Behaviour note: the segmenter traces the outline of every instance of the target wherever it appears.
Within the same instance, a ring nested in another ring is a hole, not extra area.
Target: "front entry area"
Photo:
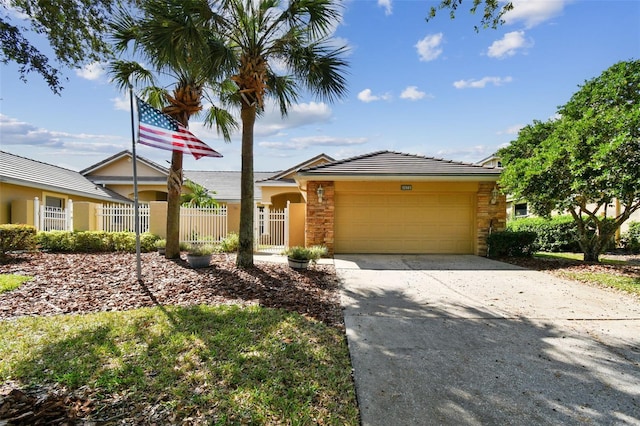
[[[474,192],[433,193],[423,192],[365,193],[344,191],[336,191],[335,208],[335,253],[411,253],[440,254],[473,254],[474,250],[476,197]]]

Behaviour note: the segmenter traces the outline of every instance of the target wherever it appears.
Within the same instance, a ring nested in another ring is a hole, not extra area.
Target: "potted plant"
[[[215,247],[208,245],[191,245],[187,251],[187,261],[189,265],[193,268],[199,268],[208,267],[210,263],[213,254],[215,250]]]
[[[154,244],[157,250],[160,255],[164,255],[165,254],[166,244],[166,240],[164,239],[158,239],[160,240],[156,240]]]
[[[308,248],[299,246],[295,246],[286,250],[285,253],[287,256],[289,266],[294,269],[307,269],[309,262],[316,263],[319,258],[327,254],[327,248],[320,246],[315,246]]]

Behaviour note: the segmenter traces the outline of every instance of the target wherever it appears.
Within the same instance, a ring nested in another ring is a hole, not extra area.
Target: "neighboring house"
[[[27,207],[36,197],[43,206],[65,209],[70,201],[86,201],[104,203],[131,203],[128,199],[105,187],[97,185],[78,172],[15,155],[4,151],[0,151],[0,223],[26,223],[26,218],[30,217],[33,222],[33,207]]]

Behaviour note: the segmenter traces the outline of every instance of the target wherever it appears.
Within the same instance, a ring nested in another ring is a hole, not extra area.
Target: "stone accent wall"
[[[502,194],[498,195],[496,204],[491,204],[491,193],[496,184],[493,182],[480,182],[477,195],[476,218],[477,239],[476,242],[476,255],[482,256],[486,256],[487,252],[487,238],[490,228],[493,232],[504,230],[506,227],[507,216],[506,205],[506,196]]]
[[[306,211],[305,234],[305,242],[307,247],[318,245],[324,245],[327,249],[330,255],[334,255],[334,231],[335,197],[335,189],[333,181],[311,181],[307,183],[307,198]],[[322,186],[324,193],[322,202],[318,201],[317,187]]]

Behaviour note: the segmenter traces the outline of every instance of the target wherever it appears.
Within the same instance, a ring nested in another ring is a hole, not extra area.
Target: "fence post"
[[[39,198],[35,196],[34,203],[34,228],[35,226],[37,230],[43,229],[42,228],[40,220],[40,205]]]
[[[66,216],[66,220],[65,229],[68,231],[73,231],[73,202],[70,198],[67,203]]]

